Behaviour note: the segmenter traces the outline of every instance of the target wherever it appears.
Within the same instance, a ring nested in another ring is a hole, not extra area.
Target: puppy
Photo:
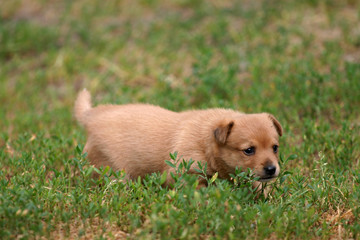
[[[282,136],[282,127],[276,118],[269,113],[246,114],[232,110],[224,109],[195,110],[182,112],[173,112],[160,107],[147,104],[103,105],[92,108],[90,93],[86,90],[82,90],[79,94],[75,103],[75,117],[87,130],[88,138],[84,150],[88,155],[89,161],[97,167],[104,166],[109,166],[115,170],[124,170],[128,178],[133,179],[155,172],[175,171],[164,162],[169,159],[169,153],[177,152],[181,159],[200,161],[203,165],[207,162],[207,175],[211,176],[217,172],[219,178],[230,179],[230,174],[234,173],[236,167],[244,169],[250,168],[260,180],[265,182],[276,178],[280,171],[278,159],[279,136]],[[195,173],[196,164],[193,165],[189,173]],[[171,177],[168,173],[167,185],[171,183]]]

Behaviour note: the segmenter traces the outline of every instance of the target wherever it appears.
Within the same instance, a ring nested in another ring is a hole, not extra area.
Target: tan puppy
[[[103,105],[92,108],[90,94],[86,89],[79,93],[75,106],[75,117],[87,129],[88,137],[85,149],[92,164],[97,167],[104,166],[109,166],[116,170],[124,170],[130,179],[135,179],[154,172],[173,171],[164,161],[169,159],[169,153],[178,152],[180,159],[200,161],[203,165],[207,162],[207,174],[210,176],[218,172],[220,178],[229,179],[229,174],[234,173],[236,167],[244,169],[251,168],[261,181],[268,181],[277,177],[280,170],[278,162],[278,139],[282,134],[282,128],[279,122],[271,115],[267,113],[253,114],[246,114],[226,109],[217,109],[186,111],[178,113],[167,110],[157,106],[142,104],[114,105]],[[194,169],[198,164],[193,164]],[[196,173],[192,168],[191,173]],[[167,183],[172,182],[169,178]]]

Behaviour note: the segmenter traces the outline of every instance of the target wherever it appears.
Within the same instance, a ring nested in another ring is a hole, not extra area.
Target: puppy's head
[[[215,158],[219,173],[225,177],[230,173],[234,173],[236,167],[243,169],[251,168],[257,176],[260,177],[260,181],[268,181],[277,177],[280,171],[278,160],[279,136],[282,136],[282,127],[276,118],[270,114],[266,113],[259,114],[245,114],[237,118],[231,119],[224,119],[218,122],[214,130],[214,136],[216,147]]]

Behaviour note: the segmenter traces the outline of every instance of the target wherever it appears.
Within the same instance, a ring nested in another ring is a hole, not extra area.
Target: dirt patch
[[[121,228],[115,224],[106,222],[98,217],[90,220],[85,221],[85,225],[82,221],[74,221],[68,225],[62,224],[57,224],[56,228],[57,229],[50,233],[50,238],[53,239],[94,239],[97,237],[102,236],[102,238],[111,239],[127,239],[131,235],[119,229]],[[47,237],[43,237],[40,239],[48,239]],[[46,223],[43,224],[46,225]]]
[[[45,3],[34,0],[17,0],[19,1],[13,0],[15,1],[5,1],[1,4],[1,8],[0,13],[2,18],[7,19],[11,19],[17,21],[21,20],[34,22],[39,25],[45,26],[52,25],[58,22],[60,17],[60,13],[62,12],[63,7],[60,1],[51,1],[51,3]]]

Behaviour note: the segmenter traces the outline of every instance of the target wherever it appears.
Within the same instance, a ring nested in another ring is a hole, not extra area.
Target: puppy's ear
[[[217,143],[220,144],[224,145],[225,144],[228,137],[230,133],[233,126],[234,126],[234,121],[224,120],[220,122],[217,127],[214,131],[214,136]]]
[[[273,115],[269,114],[268,115],[268,116],[273,123],[275,127],[277,132],[278,132],[279,136],[282,136],[283,132],[283,131],[282,127],[280,123]]]

